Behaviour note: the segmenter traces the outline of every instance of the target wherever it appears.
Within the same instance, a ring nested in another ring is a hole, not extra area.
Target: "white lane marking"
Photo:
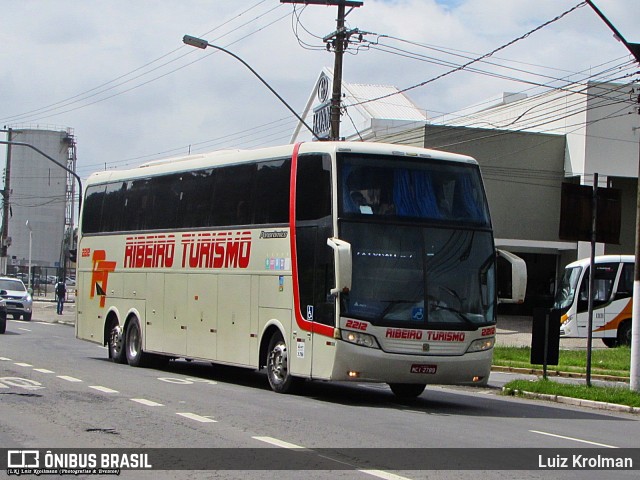
[[[284,448],[296,450],[297,449],[304,450],[308,450],[306,447],[300,446],[271,437],[261,436],[255,436],[251,438],[273,445]],[[388,480],[411,480],[409,479],[392,473],[379,470],[366,470],[362,469],[357,471],[380,478]],[[344,462],[320,455],[320,456],[336,462],[345,464]]]
[[[0,357],[0,361],[11,361],[11,359],[6,357]]]
[[[359,472],[374,476],[378,478],[389,480],[411,480],[406,477],[401,476],[393,473],[387,472],[380,470],[358,470]]]
[[[590,441],[571,437],[554,434],[546,432],[539,431],[533,430],[529,430],[530,432],[539,434],[553,437],[587,444],[609,448],[618,448],[620,447]]]
[[[97,390],[104,393],[119,393],[118,391],[107,387],[101,386],[89,386],[89,388]]]
[[[36,321],[38,322],[33,322],[41,325],[53,326],[57,324],[41,321]]]
[[[24,328],[18,327],[18,330],[27,331],[27,332],[31,332],[32,330]]]
[[[56,377],[65,380],[69,382],[82,382],[82,380],[74,377],[68,376],[60,375]]]
[[[181,413],[177,413],[177,415],[203,423],[216,423],[217,421],[211,418],[206,417],[191,413],[185,412]]]
[[[273,445],[284,448],[291,449],[307,449],[304,447],[300,446],[280,440],[272,437],[260,436],[255,436],[251,438]]]
[[[54,373],[56,373],[52,371],[47,369],[41,368],[34,368],[34,372],[35,371],[42,373],[50,374]]]
[[[19,362],[15,362],[14,365],[25,367],[32,367],[33,365],[27,363]]]
[[[160,406],[164,406],[164,405],[153,401],[142,398],[133,398],[129,400],[148,406],[153,406],[151,407]]]

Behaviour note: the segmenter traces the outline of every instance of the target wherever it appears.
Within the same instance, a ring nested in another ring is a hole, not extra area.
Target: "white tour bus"
[[[266,367],[269,382],[274,391],[285,392],[301,379],[386,382],[398,396],[418,396],[428,383],[469,385],[486,383],[490,372],[496,328],[496,255],[486,198],[477,161],[469,157],[405,146],[374,143],[314,142],[248,151],[225,151],[152,162],[130,170],[97,172],[88,179],[78,238],[76,337],[106,345],[113,361],[138,366],[150,359],[184,358],[258,369]]]
[[[605,255],[595,257],[592,338],[600,338],[609,347],[620,345],[630,345],[631,339],[632,300],[634,277],[634,255]],[[557,291],[554,308],[560,310],[561,318],[560,335],[566,337],[579,337],[586,338],[588,334],[588,300],[590,259],[586,258],[567,265]]]

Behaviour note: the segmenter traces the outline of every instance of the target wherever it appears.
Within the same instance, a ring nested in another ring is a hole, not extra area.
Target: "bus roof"
[[[635,263],[635,259],[634,255],[601,255],[595,257],[595,264],[608,263]],[[575,261],[567,265],[566,268],[585,267],[590,266],[590,258],[584,258]]]
[[[294,148],[292,144],[288,145],[247,150],[224,150],[207,153],[168,158],[155,161],[147,162],[137,167],[124,170],[114,170],[97,172],[90,175],[87,182],[88,185],[135,178],[142,178],[165,173],[185,171],[193,171],[214,166],[229,165],[265,159],[273,159],[291,156]],[[353,152],[388,155],[398,155],[413,158],[429,158],[457,162],[477,164],[476,160],[469,156],[410,146],[369,142],[306,142],[301,145],[299,153],[320,153]]]

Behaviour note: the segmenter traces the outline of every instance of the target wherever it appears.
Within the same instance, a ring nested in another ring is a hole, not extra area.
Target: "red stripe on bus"
[[[296,240],[296,228],[295,224],[296,214],[296,199],[298,155],[302,142],[295,144],[293,149],[291,166],[290,189],[289,214],[290,222],[290,240],[292,263],[292,275],[294,306],[294,313],[297,325],[301,329],[305,331],[311,331],[329,337],[333,337],[334,329],[333,327],[309,321],[302,316],[301,311],[298,276]]]

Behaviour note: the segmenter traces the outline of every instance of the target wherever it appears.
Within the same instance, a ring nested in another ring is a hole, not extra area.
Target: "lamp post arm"
[[[302,118],[253,68],[239,56],[224,48],[210,43],[205,40],[188,35],[183,36],[183,43],[198,48],[204,49],[210,47],[223,52],[231,56],[240,62],[254,74],[287,108],[313,135],[316,140],[321,140],[313,130]]]

